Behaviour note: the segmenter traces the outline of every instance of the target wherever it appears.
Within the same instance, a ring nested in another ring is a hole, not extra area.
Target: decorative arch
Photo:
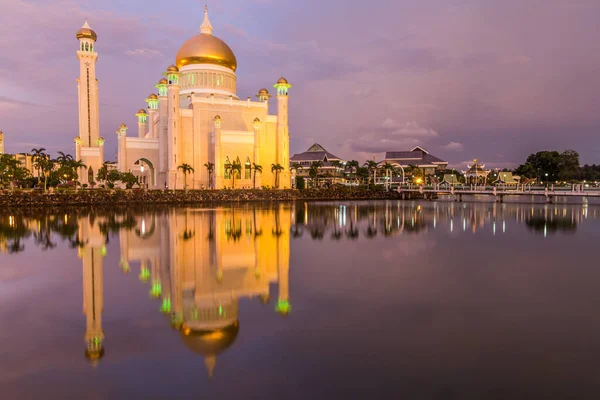
[[[148,159],[143,157],[136,160],[133,164],[136,168],[134,170],[140,181],[140,186],[150,188],[155,187],[156,183],[156,169],[153,163]]]

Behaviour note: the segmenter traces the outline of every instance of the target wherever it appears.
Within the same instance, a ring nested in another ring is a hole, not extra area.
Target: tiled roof
[[[323,161],[326,156],[328,161],[337,160],[342,161],[342,159],[329,152],[319,144],[315,143],[305,152],[299,154],[295,154],[291,157],[290,161],[294,162],[307,161]]]
[[[386,152],[385,159],[387,161],[391,161],[404,162],[409,164],[413,164],[417,163],[422,164],[447,164],[447,162],[441,159],[430,154],[426,151],[420,147],[416,147],[410,151],[396,151]]]

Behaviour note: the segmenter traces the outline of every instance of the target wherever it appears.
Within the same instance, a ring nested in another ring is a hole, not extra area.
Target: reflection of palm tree
[[[346,232],[347,237],[353,240],[357,239],[359,236],[359,232],[358,228],[354,226],[354,222],[351,218],[349,228]]]
[[[322,240],[324,236],[324,230],[318,225],[314,225],[311,229],[311,236],[313,240]]]
[[[337,223],[334,222],[334,227],[331,237],[334,240],[340,240],[342,236],[342,232],[338,227]]]
[[[275,210],[275,226],[272,231],[273,236],[278,237],[280,237],[282,234],[283,233],[280,226],[279,214],[278,210]]]
[[[371,239],[376,237],[377,235],[377,229],[374,227],[370,225],[369,225],[365,233],[367,237],[367,238]]]
[[[292,228],[291,232],[291,236],[294,238],[300,238],[303,234],[303,230],[300,230],[299,228],[299,224],[296,223]]]

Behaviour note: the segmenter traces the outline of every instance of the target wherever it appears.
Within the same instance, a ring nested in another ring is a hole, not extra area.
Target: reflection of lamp
[[[143,172],[144,174],[144,168],[143,164],[140,168],[142,174]]]

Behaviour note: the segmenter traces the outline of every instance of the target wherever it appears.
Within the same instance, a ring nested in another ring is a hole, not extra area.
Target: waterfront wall
[[[400,194],[396,192],[386,192],[382,190],[347,188],[337,188],[335,189],[276,190],[193,190],[183,191],[147,190],[110,190],[106,189],[57,191],[51,193],[33,190],[8,190],[0,191],[0,206],[5,207],[97,205],[134,205],[157,204],[174,205],[212,203],[217,202],[257,202],[305,200],[316,201],[339,200],[367,200],[400,199]]]

